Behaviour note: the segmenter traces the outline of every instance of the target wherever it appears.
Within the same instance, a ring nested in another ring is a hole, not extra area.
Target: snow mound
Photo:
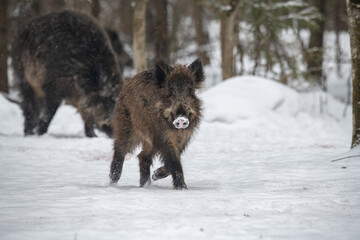
[[[300,93],[273,80],[255,76],[242,76],[231,78],[202,93],[201,96],[204,102],[204,122],[210,122],[233,123],[239,121],[247,121],[260,122],[264,124],[269,124],[269,120],[285,126],[290,122],[303,123],[307,121],[310,125],[316,119],[331,119],[338,122],[345,117],[347,122],[350,122],[351,111],[350,107],[346,108],[344,104],[340,102],[330,95],[324,92],[318,91],[304,93]]]
[[[252,118],[264,115],[274,111],[291,114],[292,115],[296,114],[301,107],[300,102],[300,95],[291,89],[272,80],[254,76],[242,76],[240,77],[234,77],[227,80],[208,90],[201,94],[204,101],[205,115],[205,121],[212,122],[220,122],[231,123],[237,120]]]

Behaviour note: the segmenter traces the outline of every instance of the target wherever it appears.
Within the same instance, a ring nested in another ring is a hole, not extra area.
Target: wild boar
[[[114,108],[116,100],[122,84],[121,74],[118,62],[106,31],[90,16],[72,11],[64,11],[56,13],[52,13],[33,19],[20,30],[12,46],[11,53],[14,76],[22,98],[21,106],[25,120],[24,125],[24,135],[32,135],[36,129],[38,135],[46,133],[49,125],[63,99],[77,108],[84,122],[86,136],[95,137],[94,126],[110,136],[112,132],[111,123],[111,114]]]
[[[154,155],[159,155],[164,166],[155,171],[152,179],[156,180],[172,174],[173,185],[175,189],[186,189],[181,161],[181,156],[195,130],[199,125],[201,117],[201,109],[202,104],[200,100],[196,95],[195,91],[200,88],[205,78],[201,61],[198,59],[188,66],[177,64],[173,67],[161,61],[156,64],[154,70],[140,72],[125,82],[120,93],[113,113],[114,147],[114,153],[110,171],[110,179],[112,183],[116,183],[119,179],[122,171],[125,153],[132,152],[137,145],[142,144],[142,151],[138,156],[139,160],[140,174],[140,186],[142,187],[147,183],[151,183],[150,174],[150,169]]]

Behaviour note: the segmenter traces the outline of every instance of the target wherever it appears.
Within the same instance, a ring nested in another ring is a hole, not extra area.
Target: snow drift
[[[259,77],[249,76],[231,78],[206,91],[202,94],[205,104],[205,121],[214,122],[218,121],[220,122],[231,123],[237,120],[260,117],[276,111],[279,112],[284,112],[295,115],[301,109],[300,100],[300,95],[291,89],[274,81]]]

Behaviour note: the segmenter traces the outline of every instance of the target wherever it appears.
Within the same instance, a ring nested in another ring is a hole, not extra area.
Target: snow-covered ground
[[[73,108],[63,105],[55,116],[47,135],[40,137],[22,137],[22,115],[17,106],[0,97],[0,239],[183,239],[360,239],[360,158],[349,158],[332,162],[338,156],[348,151],[351,137],[351,121],[350,108],[346,112],[346,118],[343,117],[344,106],[324,93],[298,93],[273,81],[256,77],[238,77],[226,81],[201,93],[205,108],[205,117],[199,130],[183,157],[185,179],[189,189],[184,191],[173,191],[170,178],[157,181],[144,188],[138,188],[139,175],[136,154],[128,155],[119,184],[112,186],[108,184],[109,167],[112,155],[112,140],[102,135],[93,139],[85,138],[81,119]],[[154,169],[161,163],[155,162]]]

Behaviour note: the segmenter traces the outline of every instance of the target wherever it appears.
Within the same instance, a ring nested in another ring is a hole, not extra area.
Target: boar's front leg
[[[84,125],[85,133],[86,137],[97,137],[94,131],[94,125],[92,121],[85,121]]]
[[[162,167],[161,167],[157,169],[153,172],[152,178],[154,181],[165,178],[170,175],[170,171],[169,173],[163,165]]]
[[[38,124],[38,120],[40,112],[40,105],[34,92],[30,85],[27,83],[21,83],[20,86],[20,91],[22,95],[23,99],[21,103],[21,106],[23,113],[25,121],[24,122],[24,134],[25,136],[34,134],[34,130]]]
[[[187,189],[187,185],[185,184],[183,171],[182,166],[180,160],[180,154],[176,154],[175,150],[173,149],[169,149],[163,154],[162,154],[164,162],[164,166],[168,173],[169,171],[171,175],[172,175],[174,188],[178,190]]]

